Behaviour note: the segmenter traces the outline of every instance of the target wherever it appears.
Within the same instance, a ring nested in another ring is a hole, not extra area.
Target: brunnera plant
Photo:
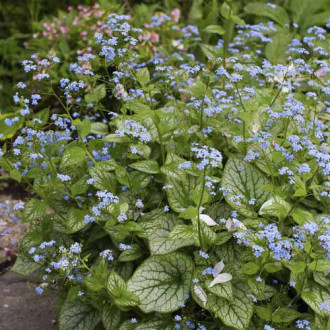
[[[59,318],[60,329],[267,329],[301,328],[322,330],[329,327],[330,304],[329,287],[329,178],[330,168],[328,125],[329,117],[328,54],[324,45],[328,35],[323,27],[311,27],[304,36],[293,39],[286,50],[287,64],[273,64],[264,58],[263,52],[277,28],[273,22],[254,25],[238,25],[231,44],[219,39],[217,45],[200,44],[200,31],[194,26],[184,26],[179,23],[177,10],[172,16],[156,12],[147,25],[147,38],[158,35],[151,53],[144,52],[144,30],[133,26],[129,16],[112,14],[94,37],[93,49],[79,54],[75,63],[67,63],[55,53],[44,59],[35,54],[23,63],[24,71],[33,75],[28,85],[20,81],[15,97],[15,114],[4,118],[2,136],[4,143],[0,155],[0,165],[13,179],[24,184],[33,196],[22,207],[22,221],[29,223],[29,231],[22,240],[21,251],[13,270],[25,274],[38,270],[42,276],[36,293],[55,289],[61,294],[62,302]],[[206,59],[199,62],[191,51],[198,45]],[[54,99],[54,106],[43,109],[39,107],[44,98]]]

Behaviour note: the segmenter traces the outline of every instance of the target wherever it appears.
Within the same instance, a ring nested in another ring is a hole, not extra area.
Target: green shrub
[[[111,14],[92,42],[88,37],[74,63],[68,62],[60,45],[44,58],[36,54],[23,63],[25,72],[32,75],[27,87],[19,82],[14,112],[1,120],[2,139],[6,141],[0,154],[0,165],[15,180],[29,186],[33,196],[24,206],[23,219],[31,228],[22,241],[21,252],[13,270],[26,273],[39,269],[42,273],[37,292],[56,287],[64,298],[59,319],[61,329],[200,329],[280,329],[285,328],[326,329],[329,324],[329,173],[328,135],[329,105],[327,34],[323,27],[310,27],[301,39],[297,34],[285,50],[286,64],[270,63],[263,54],[269,51],[270,37],[279,29],[295,32],[296,26],[279,27],[276,23],[246,24],[231,13],[230,4],[225,3],[220,10],[226,22],[239,22],[232,43],[219,39],[217,45],[203,44],[197,26],[179,24],[178,9],[168,15],[158,12],[142,28],[135,28],[129,16]],[[208,33],[222,34],[221,27],[208,26]],[[204,55],[197,58],[191,51],[198,46]],[[40,105],[46,100],[52,106],[44,108]]]

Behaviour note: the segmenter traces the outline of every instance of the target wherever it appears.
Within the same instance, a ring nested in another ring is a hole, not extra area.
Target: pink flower
[[[179,21],[180,13],[180,9],[178,8],[174,8],[176,9],[172,10],[171,15],[174,22],[178,22]]]
[[[154,42],[159,42],[159,34],[154,32],[152,32],[151,35],[151,41]]]

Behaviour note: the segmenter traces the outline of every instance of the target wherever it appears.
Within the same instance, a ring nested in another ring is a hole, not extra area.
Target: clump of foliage
[[[21,253],[13,269],[24,274],[37,270],[42,272],[38,294],[55,287],[64,297],[60,313],[60,329],[193,329],[281,329],[285,328],[326,329],[329,324],[330,306],[329,285],[330,245],[329,214],[330,160],[328,142],[329,105],[327,31],[324,27],[311,26],[302,37],[297,34],[284,51],[286,63],[269,62],[263,54],[277,50],[268,46],[279,27],[276,23],[247,24],[234,14],[229,1],[222,4],[221,13],[226,23],[237,23],[233,39],[219,38],[216,45],[202,44],[198,27],[179,23],[180,11],[176,8],[169,15],[157,11],[142,28],[134,27],[131,16],[111,14],[73,63],[69,63],[55,51],[43,59],[36,53],[23,63],[25,72],[33,75],[28,83],[20,82],[15,97],[15,112],[5,118],[1,127],[2,139],[6,141],[0,152],[0,164],[12,178],[28,186],[34,196],[25,205],[22,219],[31,226],[22,242]],[[224,33],[220,26],[210,25],[205,32],[217,35]],[[56,106],[44,108],[40,106],[45,98],[51,98]],[[198,46],[205,58],[197,59],[193,52]],[[285,28],[291,32],[298,28],[295,24]],[[270,4],[269,11],[278,9]]]

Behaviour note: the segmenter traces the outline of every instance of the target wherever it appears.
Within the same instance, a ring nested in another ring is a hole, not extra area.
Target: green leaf
[[[187,225],[180,224],[175,226],[168,236],[168,239],[171,240],[177,240],[188,239],[190,240],[194,239],[194,232],[191,226]]]
[[[66,301],[62,307],[60,312],[59,323],[59,330],[92,330],[97,324],[100,320],[100,316],[97,310],[95,310],[92,306],[85,304],[80,301]]]
[[[150,80],[150,76],[148,68],[141,68],[136,74],[137,79],[141,85],[145,86],[146,85],[147,85]]]
[[[284,32],[278,31],[272,38],[272,42],[267,44],[265,50],[265,54],[267,58],[271,63],[276,64],[281,63],[285,64],[287,59],[286,52],[288,45],[292,38],[290,34],[286,32]]]
[[[277,5],[276,6],[275,8],[270,8],[267,4],[259,2],[254,2],[247,5],[246,5],[244,9],[246,13],[259,16],[264,16],[270,18],[281,25],[284,26],[290,22],[288,15],[285,10],[281,7]]]
[[[107,282],[107,289],[110,294],[114,299],[115,304],[118,306],[135,306],[139,305],[140,301],[139,297],[132,292],[127,289],[127,285],[120,275],[118,275],[113,269],[109,274]]]
[[[267,263],[264,265],[264,269],[268,272],[271,273],[275,273],[279,271],[283,268],[281,263]]]
[[[229,19],[233,13],[233,12],[229,5],[227,4],[229,3],[223,2],[222,7],[221,5],[220,11],[221,15],[226,19]]]
[[[108,125],[104,123],[100,122],[92,122],[91,125],[91,129],[90,133],[95,134],[97,134],[105,136],[108,134]]]
[[[27,202],[24,206],[23,212],[22,215],[22,221],[25,222],[30,222],[30,223],[42,217],[45,213],[47,206],[43,201],[36,199],[31,199],[31,200]]]
[[[163,314],[160,318],[154,317],[151,319],[140,323],[140,322],[133,324],[128,320],[122,323],[119,329],[120,330],[157,330],[173,330],[173,321],[164,315]]]
[[[44,108],[46,109],[41,110],[34,115],[35,116],[33,117],[38,119],[43,123],[39,124],[38,122],[38,125],[45,125],[48,121],[50,112],[49,108]]]
[[[136,113],[140,113],[145,112],[143,113],[148,113],[152,111],[150,107],[147,105],[143,103],[136,100],[131,100],[133,101],[129,101],[126,103],[126,107],[132,111]]]
[[[207,26],[204,30],[205,32],[212,33],[220,34],[221,35],[225,33],[225,30],[219,25],[211,25]]]
[[[128,165],[132,168],[144,173],[152,174],[156,174],[159,173],[159,166],[156,160],[144,160],[142,161],[130,164]]]
[[[101,100],[106,96],[106,89],[105,84],[102,84],[93,89],[91,93],[85,95],[85,101],[88,103],[97,103]]]
[[[116,330],[118,329],[120,325],[121,315],[121,311],[115,306],[105,305],[102,310],[102,316],[101,314],[102,320],[103,325],[105,329],[106,330]]]
[[[222,187],[229,190],[228,194],[225,197],[228,204],[242,214],[248,217],[254,218],[258,216],[254,209],[261,206],[269,197],[269,192],[263,190],[263,186],[270,183],[265,175],[252,165],[235,156],[230,157],[225,166],[222,181]],[[241,205],[238,207],[232,199],[236,195],[243,195],[243,199],[240,200]],[[253,206],[248,203],[251,198],[256,198],[256,204]]]
[[[242,283],[237,283],[233,288],[233,297],[231,301],[226,300],[222,298],[212,295],[209,297],[207,307],[216,317],[220,318],[223,323],[228,326],[237,329],[247,329],[251,319],[253,312],[253,304],[250,299],[246,296],[247,292],[247,287]]]
[[[218,50],[215,46],[204,44],[199,44],[200,47],[204,55],[210,60],[212,60],[218,58],[220,54],[219,49]]]
[[[197,180],[193,177],[189,176],[185,177],[184,181],[175,179],[168,177],[166,179],[166,184],[173,187],[169,189],[166,189],[167,197],[170,206],[173,210],[177,212],[181,212],[183,208],[186,208],[192,205],[192,197],[193,191],[197,185]]]
[[[24,276],[28,276],[42,267],[38,264],[33,261],[29,260],[23,255],[19,254],[16,260],[14,265],[11,269],[11,271],[12,271],[19,274]]]
[[[80,119],[78,122],[74,121],[74,123],[77,128],[77,130],[82,140],[83,139],[89,134],[90,134],[91,130],[91,121],[88,119],[84,119],[81,123]]]
[[[144,261],[137,269],[128,283],[129,290],[139,296],[141,302],[139,306],[142,311],[146,313],[156,311],[166,313],[172,312],[180,308],[180,303],[185,301],[185,295],[189,293],[192,274],[194,266],[190,258],[184,253],[174,252],[166,255],[153,256]]]
[[[248,263],[243,264],[241,270],[242,273],[248,275],[252,275],[256,274],[259,270],[259,266],[256,264],[252,262],[248,262]]]
[[[268,321],[270,321],[272,316],[272,311],[270,307],[270,306],[265,307],[261,306],[256,306],[254,307],[257,315],[262,319]]]
[[[283,199],[277,196],[275,196],[265,202],[261,207],[259,211],[260,216],[261,215],[272,216],[276,217],[281,220],[282,220],[287,216],[291,209],[291,205]]]
[[[130,186],[129,177],[129,175],[125,167],[121,166],[117,166],[115,170],[117,180],[122,184],[128,186]]]
[[[309,270],[314,271],[320,271],[320,272],[329,270],[330,268],[330,261],[326,260],[315,260],[308,265]]]
[[[142,251],[139,245],[137,244],[131,244],[131,249],[124,250],[118,257],[118,261],[122,262],[126,262],[135,260],[139,258],[143,255]]]
[[[151,180],[150,174],[145,173],[136,171],[134,171],[129,173],[129,186],[132,190],[137,189],[139,189],[147,187]]]
[[[87,226],[89,224],[86,224],[84,220],[84,216],[86,215],[86,212],[80,209],[72,208],[71,208],[68,213],[67,217],[68,221],[66,222],[67,228],[67,233],[70,234],[77,232],[81,230]]]
[[[211,287],[209,286],[212,281],[211,279],[207,279],[205,282],[205,286],[208,291],[217,296],[221,298],[223,298],[229,301],[231,301],[233,298],[233,291],[231,282],[219,283]]]
[[[190,207],[184,210],[185,211],[180,212],[179,217],[185,219],[192,219],[197,217],[198,215],[198,211],[196,207]]]
[[[322,287],[317,284],[312,282],[310,280],[302,292],[301,296],[302,298],[309,306],[312,309],[318,314],[323,317],[327,317],[329,313],[325,310],[320,308],[321,303],[326,302],[329,306],[330,304],[330,295],[328,291],[323,289]]]
[[[210,196],[206,190],[202,185],[200,182],[195,188],[192,194],[192,198],[196,206],[198,206],[201,201],[201,204],[199,205],[203,205],[206,203],[210,200]]]
[[[170,233],[177,223],[176,219],[170,215],[163,215],[158,218],[157,222],[153,220],[152,225],[154,229],[148,236],[149,246],[151,254],[166,254],[170,252],[174,251],[184,246],[188,246],[194,244],[194,240],[188,235],[184,239],[181,234],[180,236],[175,237],[173,233],[170,237]]]
[[[106,190],[110,192],[115,193],[116,191],[116,177],[114,174],[107,172],[103,169],[100,169],[96,167],[90,167],[89,169],[89,173],[92,178],[96,180],[93,182],[93,186],[98,189],[101,190]]]
[[[12,169],[10,172],[10,177],[16,181],[19,182],[21,182],[21,178],[22,178],[21,172],[16,169]]]
[[[301,225],[307,222],[315,220],[313,214],[303,209],[299,208],[294,208],[290,214],[293,218],[296,223],[300,225]]]
[[[302,314],[293,309],[283,307],[278,309],[272,314],[272,322],[278,323],[291,322],[293,321],[302,315]]]
[[[83,148],[76,146],[68,146],[65,150],[63,154],[61,163],[61,167],[60,167],[62,171],[71,170],[77,170],[78,167],[82,167],[85,163],[86,159],[85,151]]]
[[[80,194],[85,194],[88,188],[88,183],[87,185],[86,178],[84,177],[82,177],[71,186],[70,189],[73,196],[82,195]]]

